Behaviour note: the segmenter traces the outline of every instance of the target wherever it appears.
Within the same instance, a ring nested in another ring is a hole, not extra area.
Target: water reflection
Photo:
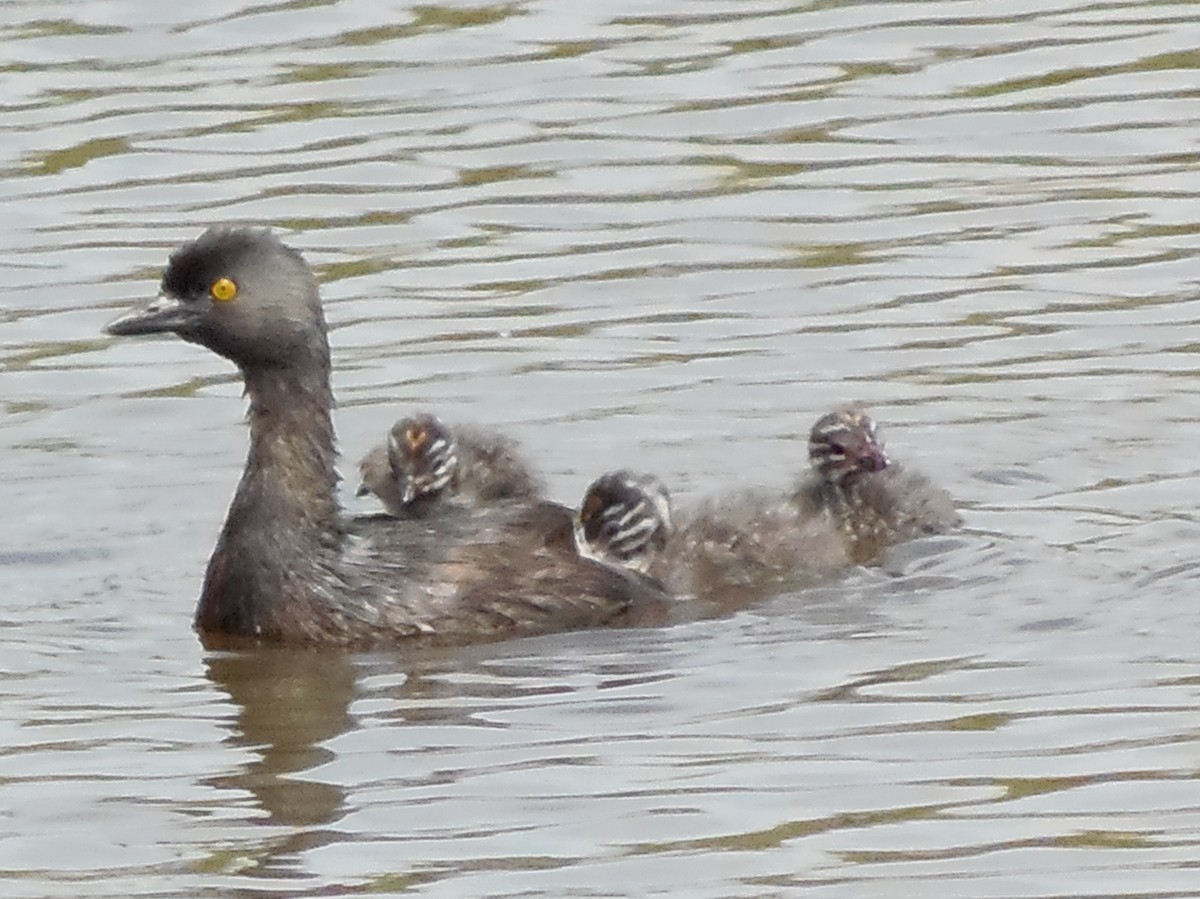
[[[302,776],[336,757],[326,743],[357,726],[349,708],[357,693],[357,672],[351,657],[343,652],[301,652],[264,649],[245,652],[215,653],[205,660],[206,673],[213,684],[228,694],[237,711],[225,742],[252,750],[259,758],[236,772],[212,779],[213,786],[249,791],[268,816],[268,823],[309,827],[332,824],[344,815],[345,791],[339,786]],[[333,832],[318,829],[307,832],[306,841],[320,842],[322,836],[333,840]]]

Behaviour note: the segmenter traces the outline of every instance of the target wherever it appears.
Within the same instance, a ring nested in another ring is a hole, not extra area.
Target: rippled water
[[[304,1],[273,4],[9,3],[0,7],[5,53],[0,80],[0,360],[3,532],[1,548],[0,894],[15,897],[260,895],[993,897],[1200,896],[1198,467],[1200,18],[1187,2],[885,3],[657,2],[404,5]],[[189,627],[201,573],[242,463],[240,385],[227,363],[175,340],[111,341],[100,330],[117,309],[152,292],[169,249],[215,220],[271,224],[319,268],[329,309],[347,469],[401,410],[430,405],[451,419],[494,422],[523,439],[564,501],[614,461],[659,472],[685,503],[722,485],[784,482],[799,465],[807,425],[834,402],[862,399],[886,422],[892,455],[930,471],[963,501],[965,533],[903,548],[882,567],[719,619],[666,628],[574,634],[434,654],[204,653]]]

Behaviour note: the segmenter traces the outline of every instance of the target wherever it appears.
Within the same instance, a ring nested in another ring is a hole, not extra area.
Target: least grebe
[[[473,507],[515,500],[534,500],[542,495],[541,485],[524,461],[518,445],[499,433],[465,425],[448,426],[430,413],[420,413],[397,421],[390,431],[386,442],[369,452],[360,462],[359,496],[374,494],[395,517],[423,516],[449,498]]]
[[[948,492],[932,484],[926,476],[894,463],[883,450],[883,441],[873,419],[859,406],[843,406],[820,417],[810,431],[808,447],[812,474],[798,485],[794,499],[801,508],[826,511],[831,514],[846,538],[850,557],[861,563],[877,560],[880,553],[891,545],[923,535],[947,532],[962,523]]]
[[[858,407],[845,407],[820,418],[810,432],[809,459],[812,471],[792,492],[746,489],[712,496],[684,515],[664,546],[654,557],[646,572],[676,595],[712,600],[727,608],[779,591],[824,583],[859,563],[876,561],[887,546],[916,536],[948,530],[960,521],[948,496],[921,475],[905,472],[888,458],[874,421]]]
[[[246,465],[206,573],[195,624],[211,645],[238,638],[274,643],[359,645],[386,644],[422,636],[445,642],[467,642],[601,625],[624,615],[646,595],[646,585],[609,566],[550,549],[540,513],[519,502],[481,514],[409,522],[386,517],[347,520],[339,509],[327,330],[315,277],[301,256],[267,231],[217,226],[172,254],[156,298],[120,316],[107,327],[112,335],[135,335],[171,332],[233,361],[242,373],[249,402],[250,445]]]
[[[577,549],[581,555],[645,574],[666,545],[673,531],[672,507],[669,494],[664,484],[656,476],[623,470],[603,474],[589,485],[575,520],[574,532]]]

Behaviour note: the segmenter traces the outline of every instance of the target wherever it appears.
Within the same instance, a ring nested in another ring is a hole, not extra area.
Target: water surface
[[[12,2],[0,8],[6,57],[0,82],[0,441],[6,462],[1,560],[0,893],[14,897],[425,895],[429,896],[1169,897],[1199,895],[1198,663],[1197,262],[1200,21],[1189,3],[1018,3],[528,2],[401,6],[352,0],[255,4]],[[153,291],[169,250],[218,220],[271,225],[318,268],[331,324],[346,471],[401,412],[431,406],[447,419],[492,422],[521,439],[564,502],[614,462],[660,473],[683,504],[730,484],[785,484],[799,467],[808,425],[835,402],[866,401],[886,427],[892,455],[931,472],[963,503],[964,533],[914,544],[832,586],[777,598],[727,618],[672,627],[556,636],[440,653],[205,653],[190,630],[191,608],[245,450],[239,380],[226,362],[175,340],[109,340],[100,331],[117,310]]]

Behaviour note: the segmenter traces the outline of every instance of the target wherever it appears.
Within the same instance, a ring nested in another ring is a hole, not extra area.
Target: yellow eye
[[[222,277],[213,282],[210,288],[210,294],[214,300],[221,301],[230,301],[236,298],[238,291],[237,285],[230,278]]]

